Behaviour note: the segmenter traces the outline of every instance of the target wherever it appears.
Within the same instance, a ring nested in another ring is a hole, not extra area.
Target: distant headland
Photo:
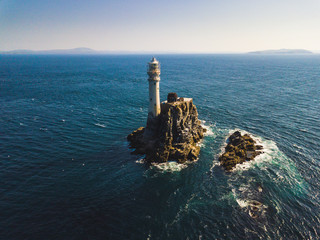
[[[102,55],[106,54],[111,55],[132,54],[141,53],[150,53],[148,52],[138,52],[130,51],[122,50],[124,51],[116,50],[95,50],[90,48],[82,47],[78,47],[80,48],[65,49],[61,49],[41,50],[36,50],[20,49],[8,51],[0,51],[0,54],[7,55]]]
[[[259,51],[247,52],[250,54],[258,54],[275,55],[294,55],[301,54],[299,55],[308,54],[312,54],[314,53],[308,50],[300,49],[279,49],[277,50],[265,50]]]
[[[3,51],[0,50],[0,55],[121,55],[140,54],[153,54],[156,52],[152,51],[140,51],[118,50],[95,50],[90,48],[82,47],[77,47],[79,48],[65,49],[60,49],[40,50],[18,49],[17,50]],[[160,54],[179,54],[179,52],[165,51],[161,52],[158,53]]]
[[[20,55],[18,54],[25,55],[43,55],[58,54],[56,55],[65,54],[95,54],[98,52],[94,50],[89,48],[74,48],[72,49],[62,49],[44,50],[33,50],[21,49],[9,51],[0,51],[0,54],[15,55],[15,54]]]

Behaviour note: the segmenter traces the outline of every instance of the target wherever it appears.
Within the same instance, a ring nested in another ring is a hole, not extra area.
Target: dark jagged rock
[[[176,102],[178,98],[178,97],[177,93],[171,92],[173,93],[168,93],[167,98],[167,102],[169,103]]]
[[[258,155],[262,153],[263,146],[259,145],[255,145],[256,142],[247,134],[246,134],[242,136],[240,132],[236,131],[228,138],[227,143],[228,143],[226,147],[225,146],[225,151],[219,158],[221,164],[225,169],[225,170],[229,171],[238,164],[243,162],[252,160]]]
[[[127,140],[131,143],[131,147],[136,149],[135,150],[134,153],[140,154],[141,153],[143,154],[145,150],[144,149],[145,144],[144,144],[143,140],[143,136],[145,131],[145,128],[144,127],[140,127],[127,136]]]
[[[201,125],[201,123],[198,119],[198,114],[196,106],[193,103],[192,99],[179,99],[179,101],[171,102],[166,102],[161,104],[161,112],[155,122],[157,126],[147,127],[146,132],[144,128],[140,128],[128,135],[127,139],[130,143],[131,147],[136,149],[133,153],[146,154],[146,162],[154,162],[161,163],[170,160],[176,161],[182,163],[188,160],[192,161],[197,159],[200,151],[200,147],[196,145],[203,137],[205,130]]]

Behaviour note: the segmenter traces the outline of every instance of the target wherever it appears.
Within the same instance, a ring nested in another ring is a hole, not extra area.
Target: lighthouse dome
[[[153,64],[158,64],[159,62],[155,59],[157,58],[153,57],[150,63]]]

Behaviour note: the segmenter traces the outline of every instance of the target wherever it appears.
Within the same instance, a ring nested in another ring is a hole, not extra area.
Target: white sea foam
[[[212,170],[212,169],[216,167],[221,166],[220,162],[218,161],[214,161],[210,169],[211,172]]]
[[[308,130],[304,129],[299,129],[299,131],[304,132],[308,132]]]
[[[204,139],[203,139],[196,145],[199,146],[202,148],[206,146],[212,139],[212,138],[215,139],[218,134],[215,124],[207,124],[206,121],[202,120],[201,121],[201,125],[205,130],[206,128],[206,132],[204,132]]]
[[[161,172],[178,172],[187,167],[189,163],[190,162],[181,164],[174,161],[167,161],[169,162],[161,163],[152,163],[151,166],[152,164],[151,168],[157,170]]]
[[[304,148],[298,145],[294,144],[293,145],[294,147],[298,149],[302,149]]]
[[[206,136],[215,136],[216,135],[215,131],[214,133],[211,127],[205,127],[207,131],[203,134]]]
[[[188,165],[193,164],[193,163],[198,161],[199,158],[193,161],[187,161],[184,163],[178,163],[175,161],[170,161],[162,163],[151,163],[151,165],[150,169],[156,170],[156,171],[165,173],[166,172],[178,172],[188,167]],[[135,161],[136,163],[141,164],[145,164],[146,162],[145,158],[143,157]]]
[[[95,123],[94,125],[104,128],[106,127],[106,125],[99,123]]]
[[[255,218],[259,217],[263,217],[268,207],[262,203],[254,199],[245,198],[241,198],[236,192],[236,189],[232,189],[232,192],[236,201],[238,205],[248,213],[250,217]],[[247,190],[249,189],[244,189]]]
[[[137,160],[136,159],[136,163],[143,164],[145,163],[145,158],[141,158]]]
[[[246,200],[239,198],[237,194],[236,193],[236,189],[233,188],[232,191],[232,193],[236,201],[241,208],[244,208],[248,206],[248,204]]]
[[[248,206],[248,202],[244,200],[236,198],[236,201],[241,208],[244,208]]]
[[[202,120],[201,121],[201,125],[205,130],[206,128],[206,133],[205,131],[204,136],[211,136],[215,137],[217,133],[214,130],[216,126],[215,124],[207,124],[206,121]]]

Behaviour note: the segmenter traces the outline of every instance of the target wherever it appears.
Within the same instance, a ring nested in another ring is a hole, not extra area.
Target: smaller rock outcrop
[[[226,147],[225,146],[225,151],[219,158],[219,160],[221,164],[225,169],[225,170],[229,171],[238,164],[240,164],[246,161],[248,161],[252,160],[257,156],[264,152],[260,151],[264,148],[260,145],[256,145],[256,143],[248,134],[244,134],[243,137],[240,132],[236,131],[228,138],[227,143],[228,143]]]
[[[145,130],[145,128],[144,127],[140,127],[127,136],[127,140],[131,143],[131,147],[135,149],[133,152],[133,153],[138,154],[144,154],[145,152],[145,142],[143,141],[143,137]]]

